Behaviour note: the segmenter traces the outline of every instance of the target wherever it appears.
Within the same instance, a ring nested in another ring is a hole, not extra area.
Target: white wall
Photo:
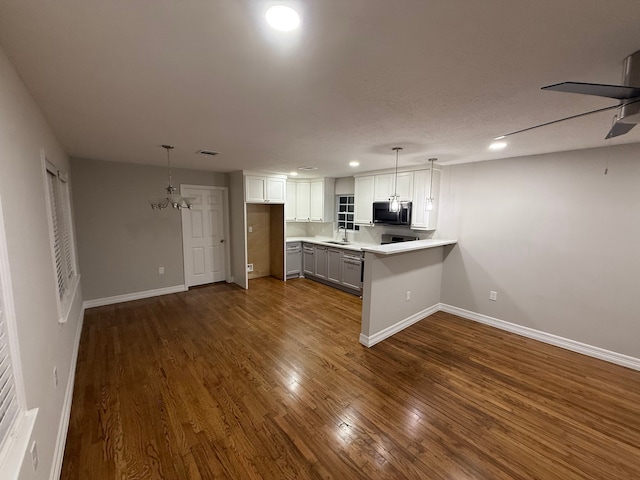
[[[229,173],[230,222],[230,234],[232,243],[231,248],[231,271],[235,283],[244,288],[248,288],[248,277],[246,269],[247,261],[247,252],[246,211],[244,199],[244,177],[242,171]]]
[[[437,236],[441,238],[457,238],[460,244],[445,258],[442,287],[442,302],[503,320],[634,357],[640,357],[640,281],[640,144],[627,145],[451,166],[445,168],[442,183],[440,220]],[[489,290],[498,291],[498,301],[489,301]],[[609,162],[609,174],[603,175],[607,158]]]
[[[80,322],[82,297],[80,292],[72,306],[69,322],[61,325],[58,321],[56,298],[57,292],[47,219],[45,182],[40,153],[43,148],[49,160],[62,171],[69,171],[68,159],[42,114],[5,55],[0,48],[0,194],[2,198],[21,356],[28,408],[40,408],[32,437],[37,443],[39,462],[37,472],[33,473],[29,458],[22,467],[21,479],[48,479],[51,470],[76,338]],[[53,375],[54,365],[58,368],[60,382],[58,388],[54,388]],[[74,183],[70,177],[72,196]]]
[[[362,307],[362,322],[360,339],[361,343],[370,346],[430,314],[429,309],[438,307],[441,296],[441,285],[445,247],[437,247],[390,255],[378,255],[370,252],[365,253],[365,273]],[[406,293],[410,291],[410,301],[406,300]],[[445,252],[449,253],[449,246]]]

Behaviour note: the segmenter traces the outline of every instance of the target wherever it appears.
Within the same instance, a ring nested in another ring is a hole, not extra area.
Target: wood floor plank
[[[219,284],[170,295],[86,310],[79,354],[71,417],[61,479],[67,480],[156,479],[460,479],[628,480],[640,477],[640,373],[440,312],[435,314],[369,349],[358,343],[361,303],[357,297],[305,279],[283,282],[267,277],[252,280],[248,292],[233,285]]]

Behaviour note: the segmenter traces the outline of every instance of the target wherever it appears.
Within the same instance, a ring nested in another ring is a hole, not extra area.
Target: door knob
[[[220,243],[224,243],[224,239],[222,239],[221,238]]]

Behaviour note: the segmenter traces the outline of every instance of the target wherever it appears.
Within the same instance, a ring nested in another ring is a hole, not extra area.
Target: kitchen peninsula
[[[443,262],[444,258],[457,242],[457,240],[429,239],[394,244],[365,246],[361,249],[365,254],[365,261],[363,291],[362,320],[360,341],[364,346],[370,347],[431,314],[439,309]]]

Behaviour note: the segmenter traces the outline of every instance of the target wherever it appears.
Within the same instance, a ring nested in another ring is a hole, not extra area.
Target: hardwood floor
[[[356,297],[302,278],[285,283],[265,277],[252,281],[248,292],[231,285],[215,285],[176,294],[87,310],[80,348],[72,410],[62,475],[62,479],[296,479],[319,478],[348,479],[640,479],[640,373],[439,312],[368,350],[358,343],[361,300]]]

